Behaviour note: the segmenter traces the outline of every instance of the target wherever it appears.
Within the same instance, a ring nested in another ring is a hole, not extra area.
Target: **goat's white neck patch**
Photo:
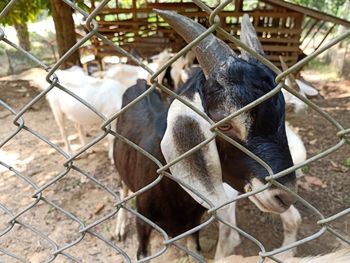
[[[227,199],[223,188],[221,168],[220,162],[215,140],[212,141],[189,156],[173,165],[170,168],[172,175],[187,185],[195,189],[215,206],[223,203]],[[197,145],[203,141],[214,136],[210,130],[210,124],[191,109],[178,100],[174,100],[170,106],[167,118],[167,128],[161,143],[161,149],[165,158],[168,163]],[[191,100],[184,96],[184,98],[203,113],[204,111],[199,94],[195,93]],[[207,203],[187,188],[182,186],[195,200],[206,208],[210,207]]]

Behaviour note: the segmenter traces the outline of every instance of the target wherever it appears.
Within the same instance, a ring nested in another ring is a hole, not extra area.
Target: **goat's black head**
[[[188,99],[195,105],[200,107],[204,113],[216,122],[233,113],[271,91],[275,86],[275,74],[268,68],[246,52],[242,52],[242,58],[238,57],[227,44],[210,34],[194,48],[196,55],[205,75],[200,84],[204,88],[196,95],[191,94],[192,98],[185,94],[183,97]],[[178,174],[182,179],[189,178],[187,182],[194,185],[198,188],[208,188],[202,192],[216,200],[222,198],[220,184],[221,177],[238,190],[243,191],[257,190],[265,183],[265,178],[268,174],[267,170],[255,161],[223,139],[218,137],[212,146],[208,143],[208,147],[197,152],[198,157],[193,156],[192,160],[184,161],[170,168],[173,174]],[[272,169],[276,173],[293,165],[286,136],[284,114],[285,107],[283,95],[281,92],[255,107],[251,111],[241,114],[217,128],[225,134],[238,142],[267,163]],[[209,139],[211,134],[202,130],[209,126],[191,110],[186,110],[175,100],[169,110],[168,127],[162,142],[162,151],[168,161],[195,145],[198,134],[188,141],[175,140],[179,133],[175,130],[190,128],[197,133],[202,133],[202,139]],[[286,192],[275,188],[271,188],[251,197],[251,199],[261,210],[281,213],[285,211],[294,200],[292,196]],[[169,11],[156,11],[188,42],[192,41],[207,29],[190,19]],[[263,55],[263,50],[248,16],[244,15],[242,23],[241,40],[256,52]],[[285,184],[295,184],[295,174],[291,173],[279,181]],[[182,143],[181,150],[171,153],[168,144],[165,150],[165,144],[173,143],[175,148]],[[192,122],[197,122],[197,126],[190,125],[182,117],[192,118]],[[215,164],[214,155],[218,155],[220,162],[219,166]],[[204,161],[201,166],[198,161],[201,157]],[[187,135],[184,131],[183,136],[187,136],[191,131],[187,130]],[[187,147],[183,145],[192,142]],[[190,167],[190,172],[184,171]],[[207,186],[213,184],[212,188]]]

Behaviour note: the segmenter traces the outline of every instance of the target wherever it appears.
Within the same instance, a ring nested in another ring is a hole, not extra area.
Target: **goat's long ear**
[[[262,46],[259,40],[256,32],[252,24],[248,15],[244,13],[242,20],[241,27],[240,40],[249,47],[259,54],[265,56]],[[256,59],[250,55],[249,52],[242,50],[241,55],[244,60]]]
[[[195,189],[209,200],[214,205],[222,204],[226,200],[226,196],[223,187],[221,167],[215,139],[208,144],[170,167],[171,174],[176,178]],[[167,128],[161,143],[161,150],[168,164],[177,157],[191,149],[203,141],[211,137],[210,124],[191,109],[178,100],[174,100],[169,109],[167,120]],[[194,106],[204,112],[201,99],[199,93],[195,93],[191,98],[186,97]],[[196,195],[185,187],[182,186],[196,201],[208,209],[209,205]]]
[[[318,95],[319,93],[317,89],[301,80],[297,79],[296,78],[296,82],[301,92],[307,96],[308,97],[314,97]]]
[[[288,86],[294,89],[299,92],[300,92],[300,90],[295,78],[293,74],[288,74],[287,76],[287,80],[286,82]],[[281,64],[282,70],[284,71],[288,70],[288,67],[282,56],[279,56],[279,57]]]

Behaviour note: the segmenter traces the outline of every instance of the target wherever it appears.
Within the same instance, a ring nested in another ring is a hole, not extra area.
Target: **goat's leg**
[[[196,252],[200,252],[199,235],[199,231],[197,231],[197,232],[193,234],[188,236],[186,241],[188,250],[190,250]]]
[[[196,247],[196,251],[201,252],[200,240],[199,235],[199,231],[198,231],[192,235],[196,236],[195,237]]]
[[[125,209],[121,208],[118,212],[117,217],[116,229],[115,233],[117,238],[119,241],[124,240],[125,236],[125,231],[127,219],[127,213]],[[120,199],[123,200],[128,194],[128,189],[125,183],[123,182],[121,182],[122,186],[122,188],[120,192]]]
[[[114,140],[114,136],[110,134],[107,135],[108,145],[108,156],[112,165],[114,164],[113,151]]]
[[[239,234],[236,230],[226,225],[219,221],[219,228],[218,241],[215,255],[215,259],[220,259],[228,256],[234,254],[235,249],[241,242]],[[217,215],[223,220],[233,226],[236,226],[236,202],[232,202],[234,203],[230,203],[217,211]],[[239,193],[234,189],[225,183],[224,184],[224,189],[227,196],[230,200],[234,200],[238,195]]]
[[[284,238],[283,242],[282,247],[290,244],[295,242],[297,239],[297,234],[299,227],[301,223],[301,216],[298,210],[292,205],[288,210],[281,214],[280,214],[283,226],[284,232]],[[296,252],[296,248],[294,248],[279,254],[278,257],[281,258],[288,258],[294,256]]]
[[[201,257],[200,251],[201,251],[199,240],[199,231],[198,231],[193,234],[187,237],[186,239],[186,243],[187,249],[191,251],[196,253],[197,254]],[[196,259],[191,256],[189,258],[189,262],[198,262]]]
[[[241,242],[239,234],[236,230],[220,222],[219,223],[219,230],[217,248],[216,247],[215,258],[216,260],[224,258],[233,254],[235,249]],[[235,213],[236,207],[236,202],[234,202],[229,204],[217,211],[218,216],[222,219],[234,226],[236,226],[236,217]]]
[[[180,80],[180,76],[177,76],[175,80],[174,78],[174,90],[176,91],[178,89]]]
[[[81,124],[76,123],[75,125],[78,132],[78,134],[81,146],[84,146],[86,143],[84,130]]]
[[[114,164],[113,151],[114,143],[114,139],[115,139],[114,135],[110,134],[107,135],[108,145],[108,156],[112,165]],[[111,122],[111,130],[114,132],[116,132],[116,124],[117,124],[116,120],[115,120]]]
[[[140,219],[138,218],[136,221],[136,226],[139,244],[137,252],[137,258],[138,260],[144,258],[148,256],[148,251],[150,236],[152,228],[147,224]]]
[[[73,153],[72,152],[68,138],[68,137],[65,130],[65,120],[64,115],[60,110],[57,105],[51,104],[50,104],[53,114],[60,131],[62,139],[64,142],[64,150],[69,153]]]
[[[78,132],[78,135],[80,143],[80,147],[84,147],[86,144],[86,134],[82,125],[78,123],[75,123],[75,126]],[[86,156],[93,153],[94,152],[92,148],[90,148],[85,151]]]
[[[78,129],[78,134],[81,146],[82,147],[84,147],[85,146],[87,142],[86,141],[86,133],[82,125],[77,123],[76,125],[77,131]],[[86,153],[90,154],[94,152],[95,151],[91,148],[90,148],[88,149],[87,149]]]

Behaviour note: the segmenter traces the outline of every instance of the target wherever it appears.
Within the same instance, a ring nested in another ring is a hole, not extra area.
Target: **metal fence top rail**
[[[54,149],[64,160],[61,164],[61,170],[56,172],[56,176],[48,181],[41,185],[36,184],[31,177],[20,171],[0,159],[0,165],[9,171],[17,178],[33,190],[32,202],[24,207],[14,211],[5,203],[0,203],[0,209],[7,219],[0,230],[0,238],[11,234],[15,227],[19,226],[29,231],[42,242],[49,245],[51,250],[50,256],[46,258],[45,262],[58,262],[60,257],[73,262],[81,262],[70,253],[88,237],[96,238],[112,249],[114,253],[119,254],[125,262],[131,262],[134,255],[129,255],[122,246],[101,235],[95,227],[100,225],[116,216],[123,209],[159,232],[163,239],[163,248],[156,253],[137,262],[143,262],[160,256],[172,245],[183,251],[198,261],[206,261],[203,257],[179,244],[179,240],[205,227],[214,221],[219,221],[231,227],[253,242],[259,249],[260,262],[270,259],[276,262],[282,262],[276,258],[277,254],[314,240],[326,233],[333,234],[350,246],[350,239],[332,228],[332,223],[341,218],[345,218],[350,212],[350,207],[335,214],[326,216],[316,207],[299,195],[279,183],[277,179],[306,165],[321,159],[347,145],[350,140],[350,130],[348,126],[344,127],[339,122],[318,106],[288,86],[284,82],[285,78],[299,69],[320,54],[345,39],[350,35],[349,29],[300,61],[296,63],[283,73],[272,63],[264,57],[258,54],[220,26],[219,17],[222,10],[230,4],[231,0],[223,1],[213,10],[199,0],[191,1],[208,15],[209,26],[205,32],[184,47],[172,58],[158,70],[154,72],[124,49],[114,43],[100,31],[101,27],[96,17],[103,12],[104,7],[112,1],[108,0],[99,1],[95,8],[90,14],[79,7],[75,1],[61,0],[72,7],[74,11],[83,15],[88,33],[84,36],[52,66],[47,65],[30,53],[8,39],[0,26],[0,42],[19,51],[37,65],[47,71],[47,88],[43,90],[20,110],[16,110],[12,106],[0,99],[0,106],[13,115],[13,122],[14,128],[10,134],[0,142],[0,149],[11,143],[17,134],[26,132]],[[214,140],[218,136],[227,141],[261,164],[269,173],[266,184],[258,190],[244,194],[229,202],[216,206],[190,185],[177,181],[211,207],[207,211],[210,218],[196,227],[176,237],[169,237],[167,233],[156,224],[126,204],[128,201],[158,184],[164,176],[175,180],[174,176],[167,172],[168,168]],[[244,50],[264,64],[277,74],[275,89],[216,123],[183,98],[157,81],[157,76],[188,51],[213,31],[219,34],[228,42]],[[283,88],[304,102],[337,130],[333,136],[338,139],[336,144],[309,158],[302,163],[294,166],[275,174],[265,162],[235,141],[216,129],[219,125],[248,111],[278,93]],[[152,85],[148,90],[112,116],[108,118],[87,102],[62,85],[55,73],[65,60],[85,43],[94,38],[109,46],[114,52],[127,57],[148,71],[151,76]],[[191,109],[209,122],[213,136],[165,165],[145,150],[111,129],[111,122],[124,112],[132,107],[156,88],[173,97]],[[318,219],[314,222],[320,226],[319,231],[291,244],[269,252],[260,241],[240,228],[231,225],[215,213],[217,210],[229,203],[251,196],[273,186],[287,191],[292,194]],[[25,113],[54,89],[59,89],[83,104],[98,116],[102,120],[101,133],[72,156],[34,128],[27,125]],[[159,176],[156,180],[121,201],[119,196],[108,186],[76,164],[79,157],[108,135],[114,135],[117,140],[122,140],[155,163],[159,168],[157,172]],[[115,209],[111,212],[94,222],[87,224],[83,220],[54,201],[47,199],[45,193],[52,185],[57,184],[72,171],[86,178],[104,191],[115,203]],[[36,208],[40,204],[50,207],[79,225],[75,239],[63,244],[58,244],[43,230],[24,220],[24,215]],[[10,248],[5,248],[0,245],[0,253],[18,262],[29,262],[22,255],[13,253]],[[11,0],[0,13],[0,22],[11,10],[17,1]]]

